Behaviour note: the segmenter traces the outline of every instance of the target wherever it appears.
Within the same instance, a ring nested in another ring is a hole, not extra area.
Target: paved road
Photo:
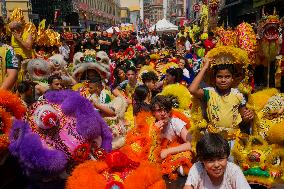
[[[26,189],[27,187],[27,181],[23,176],[20,171],[21,169],[14,158],[9,158],[6,165],[0,165],[0,189]],[[184,185],[186,181],[186,177],[178,177],[178,179],[174,181],[169,180],[167,177],[164,177],[167,187],[167,189],[183,189]],[[284,189],[284,185],[279,185],[272,188],[273,189]],[[265,189],[265,187],[256,186],[252,186],[252,189]],[[63,183],[62,187],[59,186],[62,184],[58,184],[58,188],[63,189],[64,183]],[[50,187],[42,187],[45,189],[50,189]],[[52,189],[56,189],[53,186]]]

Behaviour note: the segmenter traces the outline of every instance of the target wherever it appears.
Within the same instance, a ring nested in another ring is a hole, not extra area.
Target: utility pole
[[[6,0],[2,0],[1,10],[3,19],[6,20],[7,20],[7,13],[6,4]]]

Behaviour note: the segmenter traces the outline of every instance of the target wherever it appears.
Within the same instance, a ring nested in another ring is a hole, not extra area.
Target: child
[[[182,80],[183,74],[183,70],[180,68],[169,68],[168,70],[167,68],[166,74],[166,78],[165,76],[166,83],[167,85],[171,84],[180,83]]]
[[[150,112],[150,108],[151,94],[148,88],[144,85],[141,85],[137,87],[136,88],[133,95],[133,112],[134,116],[137,116],[138,113],[142,111],[145,111]]]
[[[191,160],[191,155],[190,148],[191,150],[191,145],[189,141],[190,136],[187,129],[188,120],[183,120],[181,116],[172,111],[172,105],[170,99],[164,96],[160,95],[154,98],[151,104],[151,109],[154,116],[156,120],[156,122],[154,126],[160,130],[161,146],[161,151],[160,156],[162,160],[162,170],[164,174],[169,174],[170,178],[174,179],[177,175],[172,175],[171,171],[172,172],[176,172],[178,168],[181,175],[187,174],[189,169],[191,165],[190,158]],[[170,170],[171,172],[166,172]]]
[[[180,69],[184,70],[183,71],[183,73],[182,80],[185,81],[189,86],[192,82],[194,77],[194,73],[192,68],[189,67],[188,60],[185,58],[181,56],[178,57],[179,61],[178,64]]]
[[[149,89],[150,95],[150,99],[157,93],[156,88],[158,86],[156,86],[158,79],[158,77],[155,72],[151,71],[149,71],[147,72],[142,74],[142,76],[141,76],[143,84]]]
[[[121,97],[116,97],[112,99],[111,100],[110,93],[108,90],[104,89],[101,79],[102,78],[97,78],[97,80],[94,80],[89,83],[89,90],[90,96],[86,97],[91,101],[93,105],[100,113],[109,126],[112,132],[113,138],[112,145],[112,149],[116,149],[119,148],[124,145],[125,141],[124,136],[125,136],[128,129],[127,125],[125,123],[125,118],[124,120],[125,112],[127,107],[127,103],[125,99]]]
[[[205,134],[198,142],[196,147],[197,157],[200,160],[192,166],[189,172],[187,180],[184,189],[246,189],[250,189],[250,187],[240,168],[233,163],[227,161],[230,153],[230,148],[228,142],[224,139],[218,134],[211,134]]]
[[[98,78],[91,80],[88,84],[89,92],[89,96],[88,94],[87,99],[89,99],[91,101],[103,104],[108,104],[111,100],[111,96],[110,91],[106,90],[103,85],[101,80],[102,79],[98,77]]]
[[[26,107],[27,107],[34,103],[35,101],[33,87],[31,82],[25,81],[20,82],[17,86],[17,92],[18,96],[19,96]]]
[[[158,82],[158,77],[155,72],[151,71],[143,73],[141,77],[142,79],[143,84],[152,92],[155,89],[156,85],[157,80]]]
[[[240,130],[238,127],[241,121],[247,121],[252,120],[254,116],[253,111],[249,110],[245,107],[246,102],[244,96],[236,89],[232,88],[233,80],[233,65],[227,64],[222,64],[215,66],[214,74],[215,78],[215,88],[210,87],[208,88],[200,89],[199,86],[209,66],[210,61],[206,58],[204,62],[204,66],[199,73],[195,78],[189,88],[190,93],[195,97],[203,99],[206,103],[207,107],[206,110],[209,123],[208,130],[209,132],[213,132],[222,133],[226,139],[234,139],[235,133]]]
[[[132,102],[131,97],[134,92],[135,88],[141,84],[137,81],[137,71],[135,67],[131,66],[127,69],[126,73],[127,79],[121,83],[112,91],[115,96],[120,96],[126,98],[126,102],[127,100],[128,104],[131,104]],[[121,90],[124,90],[126,96],[124,96],[121,92]]]

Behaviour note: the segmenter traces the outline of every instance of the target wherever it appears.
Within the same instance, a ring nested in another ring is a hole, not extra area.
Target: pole
[[[270,58],[271,60],[270,56],[271,58],[270,53],[270,49],[269,47],[269,52],[268,65],[267,72],[268,70],[267,79],[267,86],[269,89],[270,83],[270,68],[271,70],[270,66],[271,68],[270,64],[271,62]],[[269,45],[270,47],[270,43],[269,41]]]
[[[5,21],[7,18],[7,13],[6,4],[6,0],[2,0],[1,11],[2,9],[1,13],[2,11],[2,15]]]

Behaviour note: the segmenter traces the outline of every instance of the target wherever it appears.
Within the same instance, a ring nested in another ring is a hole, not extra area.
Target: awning
[[[265,5],[269,3],[275,2],[277,0],[253,0],[253,6],[254,8],[259,7]]]

